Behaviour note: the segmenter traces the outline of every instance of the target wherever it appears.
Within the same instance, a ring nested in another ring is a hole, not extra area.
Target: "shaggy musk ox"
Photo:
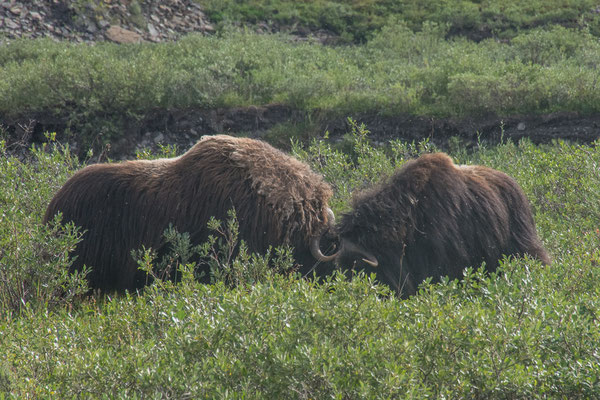
[[[442,276],[460,278],[465,267],[478,266],[485,261],[487,270],[494,271],[503,255],[522,255],[526,253],[548,264],[550,260],[537,235],[529,203],[522,190],[512,178],[502,172],[482,166],[456,166],[444,152],[425,155],[408,162],[388,179],[375,187],[354,195],[352,211],[342,216],[337,227],[341,242],[336,262],[344,268],[357,264],[377,273],[378,279],[406,297],[416,292],[419,283],[428,277],[438,280]]]
[[[176,158],[147,161],[128,161],[120,163],[90,165],[75,173],[55,195],[46,211],[44,222],[51,220],[56,213],[62,212],[64,222],[72,221],[85,232],[73,255],[77,257],[72,269],[80,269],[84,264],[92,268],[88,278],[92,289],[124,291],[141,288],[146,282],[145,272],[139,271],[130,253],[132,249],[140,249],[142,245],[156,249],[162,245],[164,231],[171,223],[180,232],[189,232],[194,245],[205,241],[208,235],[207,223],[211,215],[224,222],[227,218],[227,211],[234,208],[238,217],[240,238],[246,241],[250,251],[264,253],[269,247],[288,244],[294,247],[295,260],[302,265],[300,272],[307,272],[315,263],[311,250],[318,259],[324,258],[318,247],[319,236],[331,227],[333,214],[327,205],[332,193],[330,187],[306,165],[261,141],[218,135],[203,138],[185,154]]]

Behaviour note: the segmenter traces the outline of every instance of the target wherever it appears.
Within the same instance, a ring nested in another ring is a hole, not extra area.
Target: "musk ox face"
[[[448,156],[442,153],[425,155],[408,162],[388,179],[374,187],[354,195],[352,211],[342,216],[337,226],[340,239],[340,249],[336,255],[336,262],[343,268],[363,268],[369,272],[375,272],[379,280],[404,296],[415,294],[419,283],[429,277],[437,280],[442,276],[460,278],[465,267],[485,264],[489,271],[494,271],[503,255],[519,255],[528,254],[548,264],[550,260],[537,235],[529,203],[518,184],[506,174],[483,166],[456,166]]]
[[[131,250],[144,247],[160,248],[164,230],[171,224],[180,232],[189,232],[193,244],[203,243],[208,237],[207,224],[210,216],[225,221],[229,209],[235,209],[239,225],[240,239],[245,240],[250,251],[264,253],[271,246],[292,245],[296,262],[301,264],[300,272],[307,272],[317,261],[311,253],[320,260],[331,260],[321,254],[318,245],[319,237],[332,226],[333,220],[328,201],[332,194],[330,187],[306,165],[263,142],[246,138],[218,135],[203,138],[181,157],[149,161],[130,161],[114,164],[97,164],[86,167],[74,174],[55,195],[47,209],[43,222],[49,222],[57,212],[63,213],[63,222],[73,222],[85,231],[83,239],[74,252],[75,261],[72,269],[80,269],[84,264],[91,268],[89,282],[91,288],[103,290],[133,290],[142,287],[146,281],[146,275],[138,269],[130,254]]]
[[[382,283],[386,284],[399,293],[406,293],[408,289],[406,286],[411,284],[406,275],[406,270],[403,274],[402,262],[405,246],[403,237],[406,237],[405,221],[398,222],[398,226],[393,226],[393,221],[383,218],[385,212],[380,213],[377,209],[372,209],[368,203],[364,201],[356,206],[351,212],[344,214],[338,226],[340,249],[335,255],[337,265],[342,268],[351,268],[355,270],[363,270],[368,273],[376,273],[378,280]],[[395,235],[383,237],[386,231],[396,233]]]

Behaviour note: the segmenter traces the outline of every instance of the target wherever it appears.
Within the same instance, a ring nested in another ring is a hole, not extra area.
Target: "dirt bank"
[[[334,141],[350,131],[346,116],[332,116],[325,113],[315,113],[309,116],[304,112],[280,105],[267,106],[224,109],[214,109],[158,110],[144,120],[132,120],[126,124],[126,134],[119,140],[110,144],[110,157],[116,159],[129,158],[134,155],[136,149],[146,147],[152,148],[160,144],[177,144],[180,149],[186,149],[204,135],[220,133],[241,134],[259,138],[268,137],[269,131],[279,126],[292,127],[297,126],[302,131],[300,135],[303,139],[322,136],[327,132]],[[349,115],[354,119],[365,124],[370,131],[372,140],[381,144],[393,139],[409,141],[427,139],[445,149],[450,138],[457,138],[466,146],[475,145],[479,142],[498,143],[502,140],[518,141],[525,136],[536,143],[547,143],[557,139],[586,143],[590,143],[600,138],[600,115],[585,116],[574,113],[556,113],[537,116],[514,116],[506,118],[493,117],[477,119],[440,119],[407,115],[384,116],[373,114]],[[2,122],[12,141],[28,144],[45,140],[43,133],[47,131],[57,132],[59,139],[70,141],[80,153],[88,150],[81,147],[75,138],[67,138],[63,135],[67,127],[67,121],[41,114],[37,114]],[[284,147],[290,143],[284,139],[277,146]],[[102,142],[100,136],[95,143]],[[312,120],[308,127],[306,120]]]

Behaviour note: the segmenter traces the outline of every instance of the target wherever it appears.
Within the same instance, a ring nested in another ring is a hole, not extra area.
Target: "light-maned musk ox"
[[[352,210],[341,217],[337,227],[341,242],[336,261],[344,269],[354,266],[362,267],[369,272],[375,271],[377,278],[405,297],[416,293],[419,283],[430,276],[435,282],[441,277],[460,278],[465,267],[478,267],[485,261],[487,271],[494,271],[503,255],[522,255],[526,253],[548,264],[550,260],[537,235],[531,209],[526,197],[516,182],[505,173],[482,166],[456,166],[445,153],[424,155],[408,162],[390,177],[374,187],[353,196]]]
[[[265,253],[269,246],[290,245],[294,247],[295,261],[302,265],[299,272],[307,272],[316,262],[310,251],[319,259],[325,259],[318,247],[319,236],[332,227],[333,215],[327,204],[332,194],[331,187],[306,165],[261,141],[224,135],[204,137],[185,154],[170,159],[127,161],[119,163],[90,165],[75,173],[56,194],[47,208],[44,221],[48,223],[58,211],[62,213],[64,222],[72,221],[84,231],[83,239],[74,252],[76,258],[72,270],[81,269],[84,264],[92,269],[88,277],[90,288],[105,291],[135,290],[143,286],[148,278],[138,268],[130,252],[143,246],[158,249],[161,245],[165,229],[171,224],[180,232],[189,232],[194,245],[204,242],[209,234],[207,224],[211,216],[225,222],[228,210],[235,209],[239,224],[240,239],[245,240],[251,252]]]

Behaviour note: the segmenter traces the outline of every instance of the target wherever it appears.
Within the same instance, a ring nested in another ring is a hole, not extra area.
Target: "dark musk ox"
[[[463,268],[470,266],[477,267],[485,262],[487,271],[494,271],[503,255],[519,255],[528,254],[548,264],[550,259],[537,235],[530,205],[522,190],[512,178],[502,172],[482,166],[456,166],[444,152],[424,155],[408,162],[390,177],[374,187],[353,196],[352,210],[341,217],[337,227],[341,242],[336,261],[341,267],[362,266],[369,272],[375,271],[377,278],[405,297],[416,293],[418,284],[428,277],[438,280],[443,275],[452,279],[462,277]]]
[[[71,269],[75,270],[87,265],[92,270],[88,276],[90,288],[105,291],[135,290],[145,285],[146,274],[139,270],[131,254],[131,249],[139,249],[143,246],[156,249],[161,246],[165,229],[171,224],[180,232],[189,232],[194,245],[204,242],[209,234],[207,224],[211,216],[225,222],[228,210],[235,209],[239,225],[240,239],[245,240],[251,252],[265,253],[269,246],[290,245],[294,247],[295,261],[301,264],[300,272],[308,272],[317,260],[313,257],[324,258],[318,247],[320,235],[332,227],[333,214],[327,205],[332,193],[329,185],[306,165],[261,141],[245,138],[218,135],[204,137],[185,154],[171,159],[127,161],[119,163],[90,165],[75,173],[54,196],[46,211],[44,222],[50,221],[56,213],[62,212],[64,222],[72,221],[84,231],[83,239],[74,252],[76,259]]]

